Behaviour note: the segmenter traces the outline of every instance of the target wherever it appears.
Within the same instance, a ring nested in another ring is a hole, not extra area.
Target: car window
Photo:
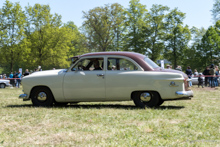
[[[158,68],[159,66],[154,62],[150,59],[146,57],[144,59],[146,63],[152,67],[153,68]]]
[[[72,71],[77,71],[75,70],[80,71],[88,71],[99,70],[103,70],[104,64],[104,59],[102,58],[86,58],[88,59],[83,59],[78,62],[72,69]]]
[[[138,70],[138,67],[130,61],[126,59],[122,58],[108,58],[108,65],[107,70],[125,70],[129,71]]]

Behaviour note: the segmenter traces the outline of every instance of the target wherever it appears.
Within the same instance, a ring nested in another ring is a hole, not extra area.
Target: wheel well
[[[160,100],[161,98],[160,93],[156,91],[149,91],[145,90],[147,91],[133,91],[131,94],[131,99],[133,99],[136,93],[141,92],[156,92],[159,96]]]
[[[37,88],[47,88],[51,93],[53,97],[54,98],[53,94],[50,88],[46,86],[36,86],[32,88],[30,94],[29,98],[31,98],[33,91]]]

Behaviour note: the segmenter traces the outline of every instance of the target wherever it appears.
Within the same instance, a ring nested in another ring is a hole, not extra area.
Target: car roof
[[[116,51],[112,51],[110,52],[96,52],[84,54],[80,56],[78,56],[78,58],[90,56],[108,55],[110,55],[123,56],[128,57],[132,59],[138,63],[145,71],[149,71],[154,70],[149,66],[148,66],[144,60],[145,57],[147,57],[139,53],[132,52]],[[76,55],[75,57],[77,57]]]

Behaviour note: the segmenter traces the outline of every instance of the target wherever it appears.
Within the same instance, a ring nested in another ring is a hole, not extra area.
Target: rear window
[[[144,59],[147,64],[153,68],[158,68],[159,66],[154,62],[150,59],[146,57]]]

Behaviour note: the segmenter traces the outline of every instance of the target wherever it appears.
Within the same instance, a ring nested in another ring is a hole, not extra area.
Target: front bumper
[[[193,91],[189,90],[191,91],[177,91],[176,94],[179,98],[186,98],[193,97]]]
[[[27,94],[22,94],[18,97],[21,99],[23,99],[23,101],[27,101],[30,100],[30,99]]]

